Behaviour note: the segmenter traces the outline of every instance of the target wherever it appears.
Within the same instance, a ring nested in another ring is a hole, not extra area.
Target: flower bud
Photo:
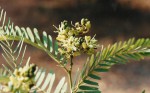
[[[90,29],[91,28],[91,24],[89,20],[86,24],[85,24],[87,29]]]
[[[82,46],[85,50],[87,48],[87,44],[84,42],[83,41]]]
[[[75,27],[79,27],[80,26],[79,22],[76,22],[75,25]]]
[[[65,19],[61,24],[62,29],[66,29],[68,25],[68,23]]]
[[[85,36],[85,39],[86,43],[90,41],[91,40],[91,36]]]
[[[82,18],[81,21],[81,25],[85,25],[88,21],[88,19],[86,19]]]
[[[66,39],[66,36],[64,35],[58,35],[58,37],[56,38],[58,41],[62,41]]]

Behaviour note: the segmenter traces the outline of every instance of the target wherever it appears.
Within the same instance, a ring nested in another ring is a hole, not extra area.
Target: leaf
[[[59,62],[61,60],[61,61],[63,63],[67,63],[66,61],[68,60],[62,60],[60,59],[62,59],[62,57],[59,57],[62,56],[60,53],[59,55],[61,55],[59,56],[57,56],[58,54],[58,46],[57,42],[54,43],[54,47],[53,44],[52,37],[45,32],[44,31],[41,37],[43,37],[43,39],[40,39],[40,37],[38,33],[38,31],[35,27],[33,30],[33,31],[28,27],[26,28],[17,26],[13,26],[15,25],[9,21],[11,20],[8,20],[8,22],[5,20],[6,16],[6,12],[2,9],[0,9],[1,13],[0,16],[1,14],[0,18],[0,22],[2,22],[5,24],[0,27],[0,32],[3,33],[6,38],[6,39],[11,40],[18,40],[18,41],[23,38],[26,43],[31,45],[44,51],[54,60],[58,63],[61,63]],[[0,40],[5,40],[2,38],[0,38]],[[60,66],[64,66],[65,65],[61,64],[60,65]],[[54,52],[51,51],[55,50],[54,51]]]
[[[79,67],[75,73],[73,84],[72,89],[74,89],[74,88],[77,83],[79,78],[79,73],[80,75],[79,71]]]
[[[93,90],[87,91],[83,90],[85,91],[80,91],[76,93],[101,93],[101,91],[97,90]]]
[[[68,85],[66,84],[68,83],[65,83],[61,90],[61,93],[66,93]]]
[[[34,42],[35,40],[34,41],[34,36],[30,28],[28,27],[27,26],[26,30],[31,41]]]
[[[22,64],[25,54],[26,49],[26,45],[23,49],[23,41],[25,40],[21,39],[20,40],[17,45],[16,42],[14,45],[14,41],[11,42],[6,40],[7,39],[3,39],[6,41],[2,41],[0,42],[1,48],[2,48],[4,53],[2,55],[6,62],[11,68],[12,69],[14,70],[15,68],[19,68]],[[15,49],[14,47],[15,46]]]
[[[52,38],[50,35],[48,35],[49,47],[51,53],[53,51],[53,47]]]
[[[89,65],[91,68],[92,64],[94,64],[94,54],[93,54],[90,59],[90,63]]]
[[[52,74],[52,75],[49,86],[48,85],[47,93],[50,93],[54,83],[55,79],[55,74]]]
[[[58,53],[58,45],[57,41],[55,41],[54,47],[55,53],[55,57]]]
[[[86,66],[88,66],[89,58],[90,57],[88,57],[86,62],[84,64],[81,71],[81,74],[80,74],[82,78],[86,75],[87,75],[86,71],[88,67]]]
[[[45,77],[45,71],[43,69],[42,72],[36,84],[37,87],[39,87],[42,83]]]
[[[61,90],[65,82],[65,77],[63,77],[58,84],[54,92],[55,93],[60,93]]]
[[[25,29],[26,28],[21,27],[21,32],[22,30],[23,36],[24,38],[29,39],[29,37]],[[13,36],[16,36],[16,34],[14,30],[13,31]]]
[[[106,68],[97,68],[95,69],[94,70],[94,71],[99,72],[108,72],[110,70]]]
[[[98,64],[103,67],[108,67],[106,66],[110,67],[111,65],[104,63],[106,64],[103,63]]]
[[[15,29],[19,36],[23,36],[22,35],[21,29],[17,26],[15,26]]]
[[[143,90],[142,93],[145,93],[145,90]]]
[[[40,37],[37,29],[35,27],[33,31],[34,31],[35,39],[36,37],[39,41],[40,39]]]
[[[43,43],[46,48],[47,48],[48,45],[47,34],[44,30],[43,35]]]
[[[90,80],[84,80],[83,82],[87,84],[93,85],[97,85],[98,87],[98,83]]]
[[[43,68],[39,69],[37,73],[36,72],[35,81],[38,81],[38,79],[40,76],[43,70],[41,69]]]
[[[49,82],[51,79],[53,75],[52,73],[48,73],[48,74],[42,87],[40,88],[43,90],[45,90],[49,83]]]
[[[115,64],[124,64],[128,62],[128,60],[132,59],[135,60],[139,60],[144,58],[144,56],[146,56],[150,55],[149,48],[150,50],[150,40],[149,38],[145,39],[140,39],[136,40],[133,38],[134,39],[130,39],[127,41],[116,43],[105,48],[102,47],[99,57],[97,59],[97,56],[91,57],[85,64],[89,62],[90,61],[92,68],[89,69],[88,66],[86,66],[84,65],[81,71],[82,74],[85,73],[82,78],[79,87],[82,85],[88,86],[88,82],[90,85],[90,82],[84,81],[86,80],[90,80],[91,82],[95,82],[95,80],[99,80],[100,78],[101,77],[97,74],[95,73],[102,72],[108,72],[110,67]],[[80,93],[80,89],[79,89],[76,91]],[[88,93],[87,91],[86,93]],[[85,72],[82,72],[83,71]]]
[[[79,88],[83,90],[98,90],[98,88],[97,87],[85,86],[80,86]]]
[[[98,76],[93,74],[89,74],[88,76],[94,79],[100,80],[101,78]]]
[[[6,17],[6,13],[2,8],[1,12],[0,21],[2,21],[2,26],[0,27],[3,27],[5,23]]]

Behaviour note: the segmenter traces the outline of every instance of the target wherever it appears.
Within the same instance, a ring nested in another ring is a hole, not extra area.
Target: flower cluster
[[[29,93],[30,89],[33,87],[35,82],[34,81],[36,66],[37,65],[32,64],[30,65],[26,65],[26,66],[22,68],[16,69],[15,70],[13,74],[13,76],[12,74],[9,78],[10,81],[8,83],[8,88],[5,88],[5,91],[7,91],[15,93]]]
[[[96,41],[95,37],[88,36],[84,36],[84,34],[88,33],[90,28],[91,28],[91,24],[89,20],[87,19],[81,19],[81,23],[77,22],[73,25],[74,24],[68,24],[68,22],[66,21],[61,22],[61,26],[60,24],[58,28],[56,26],[57,31],[54,31],[58,33],[58,35],[56,39],[57,39],[58,43],[61,48],[58,49],[61,54],[66,55],[67,58],[70,58],[72,56],[77,56],[81,54],[82,53],[92,54],[97,47],[98,47],[97,43],[97,39]]]

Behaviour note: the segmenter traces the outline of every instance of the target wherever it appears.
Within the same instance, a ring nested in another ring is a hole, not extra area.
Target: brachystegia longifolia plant
[[[143,58],[150,55],[150,38],[143,38],[135,40],[134,38],[127,40],[129,41],[119,42],[114,44],[107,47],[101,47],[98,42],[95,38],[95,36],[91,37],[86,35],[89,31],[91,27],[91,24],[89,20],[84,18],[80,22],[76,22],[75,24],[64,21],[58,27],[54,26],[56,29],[55,33],[59,33],[54,43],[51,35],[48,35],[44,30],[42,35],[40,36],[37,29],[35,27],[33,30],[28,27],[27,28],[16,26],[12,23],[6,17],[6,12],[1,8],[0,21],[0,45],[3,51],[2,55],[6,62],[2,66],[0,70],[0,93],[7,93],[9,92],[14,93],[101,93],[98,82],[101,78],[99,73],[108,72],[111,67],[115,64],[123,64],[127,63],[130,59],[136,60],[145,59]],[[58,84],[55,84],[55,79],[58,75],[51,71],[47,73],[46,69],[41,68],[33,64],[29,64],[30,57],[25,61],[26,65],[24,67],[23,62],[26,50],[26,45],[23,46],[24,42],[34,47],[44,51],[48,55],[64,70],[68,76],[70,82],[67,82],[66,78],[62,77]],[[83,66],[80,70],[77,67],[77,71],[73,74],[72,69],[74,64],[73,59],[79,56],[84,53],[88,54],[87,61],[83,62]],[[95,51],[98,47],[102,49],[99,51]],[[19,41],[17,44],[13,41]]]

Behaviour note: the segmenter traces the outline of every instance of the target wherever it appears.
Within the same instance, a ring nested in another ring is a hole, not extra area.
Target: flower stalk
[[[58,40],[58,45],[60,46],[58,50],[60,53],[61,54],[65,56],[66,58],[70,60],[70,65],[69,65],[70,67],[68,68],[64,67],[65,71],[67,71],[68,76],[69,80],[70,88],[71,93],[74,93],[73,86],[72,74],[73,64],[73,59],[76,55],[77,56],[81,55],[81,53],[85,53],[90,55],[94,53],[98,46],[97,41],[95,38],[95,36],[93,37],[84,35],[88,33],[90,28],[91,28],[91,24],[89,20],[83,18],[80,23],[78,22],[77,22],[73,25],[72,23],[70,24],[66,21],[61,22],[61,24],[57,29],[56,25],[55,27],[57,31],[54,32],[58,33],[58,36],[56,38],[57,42]]]
[[[72,93],[72,85],[73,87],[72,79],[72,75],[73,63],[73,56],[71,56],[70,59],[70,69],[68,71],[69,81],[71,93]]]

